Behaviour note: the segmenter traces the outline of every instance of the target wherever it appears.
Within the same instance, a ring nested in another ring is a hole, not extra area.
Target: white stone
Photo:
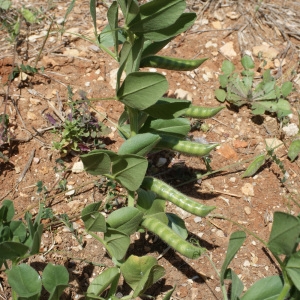
[[[72,173],[80,173],[84,171],[84,166],[82,161],[77,161],[79,162],[75,162],[72,168]]]
[[[298,135],[299,130],[298,126],[294,123],[292,123],[288,124],[289,125],[283,127],[282,129],[288,137],[295,136],[297,133]]]

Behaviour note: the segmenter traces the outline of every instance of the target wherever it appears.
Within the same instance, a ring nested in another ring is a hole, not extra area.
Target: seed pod
[[[199,67],[203,62],[207,60],[207,58],[191,60],[187,59],[182,59],[164,56],[158,56],[154,55],[156,56],[148,56],[142,59],[140,65],[140,67],[152,67],[171,70],[186,71],[190,71],[195,69]]]
[[[206,206],[197,202],[186,196],[167,184],[160,180],[155,178],[146,176],[143,181],[141,187],[156,193],[158,198],[162,198],[167,200],[171,202],[184,210],[193,214],[197,216],[203,217],[215,209],[215,206]]]
[[[224,108],[224,106],[214,107],[193,106],[192,106],[186,109],[186,110],[183,114],[184,116],[194,118],[203,119],[210,118],[214,116]]]
[[[155,218],[149,217],[144,219],[141,225],[161,238],[164,242],[170,246],[178,252],[188,258],[192,259],[196,259],[204,253],[206,249],[199,247],[197,247],[183,239],[164,223]]]
[[[213,144],[204,144],[195,142],[187,141],[183,141],[178,138],[174,136],[168,135],[161,135],[161,139],[162,138],[156,146],[156,148],[167,149],[171,149],[171,150],[190,155],[201,156],[205,156],[209,154],[211,150],[212,150],[219,145],[215,143]]]

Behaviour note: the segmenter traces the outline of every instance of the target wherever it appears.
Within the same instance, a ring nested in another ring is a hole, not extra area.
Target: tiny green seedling
[[[220,102],[224,102],[226,100],[236,106],[248,105],[252,108],[252,113],[258,115],[264,114],[265,112],[276,113],[277,117],[281,119],[292,113],[291,112],[290,104],[287,99],[288,95],[292,92],[292,83],[288,81],[282,84],[282,86],[278,86],[274,77],[271,76],[270,70],[266,70],[263,74],[262,81],[257,84],[254,81],[254,72],[253,70],[255,66],[251,57],[246,55],[242,58],[241,62],[244,68],[244,69],[241,73],[241,77],[236,73],[234,72],[235,68],[233,64],[227,60],[223,62],[222,67],[223,74],[219,75],[220,88],[215,91],[215,96]]]

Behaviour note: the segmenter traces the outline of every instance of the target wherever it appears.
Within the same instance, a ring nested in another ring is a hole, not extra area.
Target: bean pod
[[[202,119],[205,119],[210,118],[214,116],[224,108],[224,106],[214,107],[193,106],[188,107],[186,110],[183,114],[184,115],[187,117]]]
[[[189,141],[183,141],[178,138],[174,136],[168,135],[161,135],[161,139],[157,145],[156,144],[156,148],[167,149],[171,149],[171,150],[190,155],[200,156],[200,157],[208,155],[214,148],[218,146],[219,145],[215,143],[213,144],[205,144]]]
[[[178,252],[188,258],[192,259],[196,259],[204,253],[206,249],[199,247],[197,247],[183,239],[177,234],[169,227],[165,224],[159,220],[155,218],[148,217],[144,219],[141,225],[161,238],[164,242],[170,246]]]
[[[166,199],[184,210],[197,216],[203,217],[215,209],[215,206],[206,206],[193,200],[162,181],[158,179],[151,177],[146,176],[143,181],[141,187],[145,189],[150,190],[156,194],[160,198]]]
[[[160,56],[154,55],[156,56],[148,56],[142,59],[140,65],[140,67],[152,67],[171,70],[186,71],[190,71],[195,69],[199,67],[203,62],[207,60],[207,58],[191,60],[187,59],[182,59],[164,56]]]

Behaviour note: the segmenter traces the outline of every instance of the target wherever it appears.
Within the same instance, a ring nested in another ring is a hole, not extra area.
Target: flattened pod
[[[192,259],[196,259],[204,253],[206,249],[199,247],[195,246],[183,239],[178,235],[169,227],[165,224],[159,220],[155,218],[147,217],[149,218],[145,218],[141,225],[158,236],[166,243],[178,252],[188,258]]]
[[[217,207],[213,206],[206,206],[195,201],[183,194],[178,191],[172,187],[160,180],[155,178],[146,176],[143,181],[141,187],[156,193],[158,197],[160,197],[169,201],[186,211],[198,216],[203,217],[209,213]]]
[[[156,146],[156,148],[169,149],[182,153],[190,155],[201,156],[205,156],[209,154],[214,148],[218,146],[218,144],[203,144],[195,142],[187,141],[183,141],[176,137],[169,135],[161,135],[161,139],[162,138]]]
[[[193,106],[188,107],[190,108],[187,108],[183,115],[194,118],[203,119],[210,118],[214,116],[224,108],[224,106],[214,107]]]
[[[190,71],[195,69],[199,67],[203,62],[207,60],[207,58],[191,60],[187,59],[182,59],[164,56],[160,56],[154,55],[156,56],[148,56],[142,59],[140,65],[140,67],[152,67],[171,70],[186,71]]]

